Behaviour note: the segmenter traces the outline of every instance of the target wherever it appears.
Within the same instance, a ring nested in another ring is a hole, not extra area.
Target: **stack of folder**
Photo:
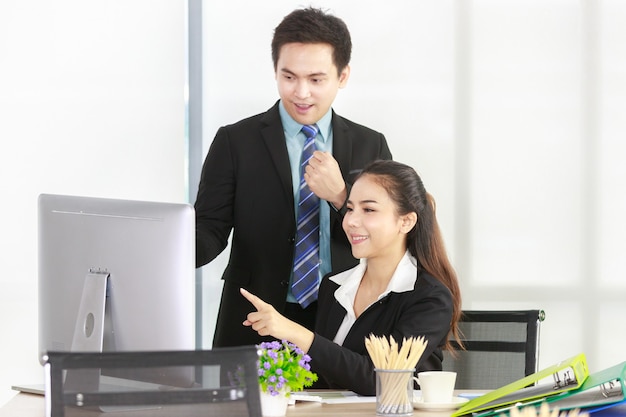
[[[540,408],[542,403],[547,403],[551,410],[557,408],[561,411],[577,409],[590,414],[626,402],[626,361],[590,375],[588,369],[585,355],[581,353],[528,376],[469,401],[451,415],[457,417],[467,415],[478,417],[506,416],[513,408],[532,407]]]

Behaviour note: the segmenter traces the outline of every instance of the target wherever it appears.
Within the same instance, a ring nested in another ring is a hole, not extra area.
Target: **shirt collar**
[[[385,295],[389,292],[394,292],[398,293],[412,291],[414,288],[417,277],[417,260],[413,257],[407,251],[399,263],[391,279],[386,292]]]
[[[335,292],[335,298],[347,311],[351,312],[358,287],[367,267],[367,259],[361,259],[359,265],[349,270],[330,277],[330,280],[338,284],[339,288]],[[417,276],[417,260],[412,256],[407,251],[398,264],[386,289],[378,298],[379,301],[391,292],[399,293],[413,291]]]
[[[287,112],[281,99],[279,105],[279,112],[284,131],[286,132],[288,137],[294,137],[299,133],[303,125],[295,121]],[[328,111],[316,124],[318,128],[318,138],[321,137],[322,142],[326,142],[330,136],[332,116],[332,109],[329,109]]]

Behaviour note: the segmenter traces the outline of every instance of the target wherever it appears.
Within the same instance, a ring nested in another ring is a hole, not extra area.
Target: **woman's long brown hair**
[[[443,283],[451,292],[453,303],[453,313],[450,325],[450,334],[462,348],[461,335],[458,324],[462,314],[462,306],[460,290],[457,275],[448,258],[443,239],[436,217],[436,207],[434,199],[426,190],[421,179],[414,169],[407,165],[392,160],[374,161],[362,171],[360,176],[370,175],[373,180],[386,189],[389,195],[396,204],[399,216],[413,212],[417,213],[417,223],[407,235],[407,248],[410,254],[416,258],[419,265],[427,272]],[[455,354],[449,336],[445,343],[445,349]]]

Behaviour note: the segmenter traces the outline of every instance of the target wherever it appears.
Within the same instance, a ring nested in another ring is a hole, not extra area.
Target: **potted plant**
[[[312,372],[309,363],[311,358],[293,343],[284,340],[280,341],[264,342],[257,346],[259,358],[257,367],[260,386],[262,410],[264,416],[281,416],[286,414],[288,399],[291,392],[301,391],[306,387],[311,386],[318,378],[316,374]]]

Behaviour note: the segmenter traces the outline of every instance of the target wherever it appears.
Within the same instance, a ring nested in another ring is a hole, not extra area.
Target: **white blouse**
[[[346,337],[356,320],[356,316],[353,307],[356,294],[367,267],[367,259],[361,259],[359,264],[351,269],[330,277],[330,280],[338,284],[339,288],[335,291],[334,295],[339,304],[343,306],[347,313],[333,340],[337,345],[342,345]],[[417,276],[417,261],[407,251],[398,264],[386,289],[383,293],[379,295],[377,301],[383,298],[392,291],[398,293],[412,291],[414,287]]]

